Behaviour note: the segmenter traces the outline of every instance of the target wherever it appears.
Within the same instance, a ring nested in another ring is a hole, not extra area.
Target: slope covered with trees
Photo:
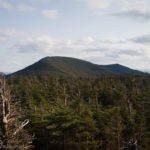
[[[90,62],[74,58],[64,57],[46,57],[35,63],[27,67],[22,70],[16,72],[11,75],[33,75],[48,75],[52,77],[57,77],[61,76],[66,77],[98,77],[104,75],[129,74],[140,73],[140,72],[126,67],[118,64],[110,65],[102,65],[94,64]]]
[[[24,110],[19,106],[19,101],[16,101],[11,97],[10,92],[7,87],[6,84],[4,76],[0,76],[0,149],[3,150],[13,150],[26,149],[30,149],[32,146],[28,143],[32,142],[30,134],[24,130],[24,127],[28,124],[30,120],[28,119],[22,120],[23,118],[23,113],[20,111]]]
[[[125,142],[127,142],[132,138],[137,140],[140,150],[149,150],[150,140],[150,76],[148,75],[144,74],[142,75],[110,76],[105,77],[105,76],[97,78],[65,78],[59,77],[55,78],[53,77],[36,75],[22,76],[13,76],[8,78],[7,82],[16,98],[22,103],[22,107],[26,109],[26,115],[31,121],[29,131],[35,134],[34,146],[36,150],[77,150],[119,150],[123,147]]]

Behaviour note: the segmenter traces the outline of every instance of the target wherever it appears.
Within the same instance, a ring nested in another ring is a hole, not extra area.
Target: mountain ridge
[[[31,65],[23,69],[11,74],[12,75],[28,75],[32,74],[43,75],[57,76],[72,77],[96,77],[102,75],[112,75],[123,74],[140,73],[140,71],[135,70],[119,64],[101,65],[96,64],[83,60],[75,58],[69,57],[63,57],[57,56],[49,57],[50,56],[43,58]]]

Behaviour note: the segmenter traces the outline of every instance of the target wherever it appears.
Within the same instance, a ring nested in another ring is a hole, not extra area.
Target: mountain
[[[112,64],[110,65],[104,65],[103,67],[108,70],[116,74],[126,74],[133,73],[137,73],[140,72],[129,68],[125,66],[123,66],[119,64]]]
[[[6,75],[4,74],[6,73],[1,72],[0,71],[0,76]]]
[[[90,62],[74,58],[66,57],[45,57],[39,61],[29,66],[22,70],[16,72],[11,75],[28,75],[32,74],[43,75],[55,76],[72,77],[96,77],[102,75],[119,74],[123,74],[138,73],[138,71],[134,70],[118,64],[110,65],[102,65],[94,64]]]

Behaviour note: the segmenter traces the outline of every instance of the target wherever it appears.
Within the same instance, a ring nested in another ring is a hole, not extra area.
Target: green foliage
[[[8,78],[8,83],[16,99],[22,102],[22,107],[26,107],[26,113],[32,120],[30,129],[29,130],[35,133],[37,140],[34,144],[37,150],[46,150],[52,149],[59,150],[63,149],[68,150],[119,150],[123,145],[123,141],[127,141],[132,138],[137,139],[140,150],[148,150],[150,142],[150,75],[134,75],[101,77],[99,78],[67,78],[54,78],[47,76],[33,76],[28,76],[12,77]]]

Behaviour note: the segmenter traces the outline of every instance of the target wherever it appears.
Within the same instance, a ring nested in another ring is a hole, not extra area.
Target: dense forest
[[[142,150],[149,150],[150,140],[150,76],[147,74],[143,74],[139,75],[127,75],[105,76],[97,78],[70,78],[42,76],[33,75],[23,76],[11,76],[7,78],[7,83],[11,91],[12,98],[19,102],[20,102],[24,115],[30,119],[30,123],[26,128],[30,135],[34,135],[33,145],[35,150],[119,150],[131,139],[137,140],[139,149]]]

